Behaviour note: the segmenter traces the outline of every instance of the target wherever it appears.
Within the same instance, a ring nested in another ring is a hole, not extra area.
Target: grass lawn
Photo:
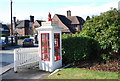
[[[118,73],[112,72],[103,72],[91,70],[76,68],[65,68],[67,69],[63,69],[50,76],[49,79],[118,79]]]

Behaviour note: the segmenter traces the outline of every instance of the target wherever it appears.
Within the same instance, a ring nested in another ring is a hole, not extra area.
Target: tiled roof
[[[71,22],[71,24],[79,24],[83,25],[84,21],[85,22],[81,17],[77,16],[69,16],[67,17]]]
[[[27,20],[23,20],[18,22],[16,27],[29,27],[29,22],[31,21]]]
[[[41,22],[46,22],[42,20],[36,20],[41,26]]]
[[[63,24],[64,23],[66,25],[68,25],[72,22],[67,18],[65,17],[67,16],[56,14]]]
[[[79,24],[79,22],[76,17],[77,16],[68,16],[67,18],[72,22],[69,24]]]
[[[6,24],[2,24],[2,28],[6,29],[4,30],[9,30],[9,28]]]
[[[53,18],[53,21],[59,21],[59,26],[65,29],[64,30],[63,32],[70,32],[75,33],[75,32],[71,26],[72,24],[83,25],[85,21],[83,21],[85,20],[78,16],[69,16],[67,17],[63,15],[55,14]]]
[[[83,25],[85,22],[86,21],[82,18],[78,16],[76,16],[76,17],[81,25]]]

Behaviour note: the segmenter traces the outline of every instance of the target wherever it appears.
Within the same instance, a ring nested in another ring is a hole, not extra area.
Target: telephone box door
[[[44,61],[50,61],[50,50],[49,37],[49,33],[41,33],[41,60]]]
[[[54,33],[54,53],[55,61],[61,60],[60,59],[60,33]]]

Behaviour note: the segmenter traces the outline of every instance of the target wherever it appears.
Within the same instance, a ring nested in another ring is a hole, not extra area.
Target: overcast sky
[[[22,20],[29,19],[29,16],[32,15],[35,17],[35,20],[42,20],[40,19],[46,20],[48,16],[49,11],[51,14],[53,18],[54,14],[57,14],[66,15],[66,11],[68,10],[72,10],[71,11],[72,16],[79,16],[85,19],[87,17],[85,16],[99,15],[99,14],[108,10],[110,10],[111,7],[116,8],[118,8],[118,1],[120,0],[12,0],[13,2],[13,17],[14,15],[17,19]],[[10,0],[0,0],[0,21],[2,21],[4,23],[10,23]]]

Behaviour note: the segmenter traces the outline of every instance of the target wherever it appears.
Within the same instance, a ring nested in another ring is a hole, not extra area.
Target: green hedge
[[[9,34],[0,34],[1,37],[5,37],[9,36]]]
[[[31,36],[18,36],[18,40],[19,39],[29,38]]]
[[[93,60],[100,56],[99,53],[100,48],[99,44],[96,40],[86,37],[81,37],[83,36],[76,37],[68,35],[63,35],[62,44],[62,48],[63,52],[62,50],[63,54],[62,52],[63,56],[63,61],[65,64],[68,63],[75,63],[81,60],[93,59],[91,60]]]

